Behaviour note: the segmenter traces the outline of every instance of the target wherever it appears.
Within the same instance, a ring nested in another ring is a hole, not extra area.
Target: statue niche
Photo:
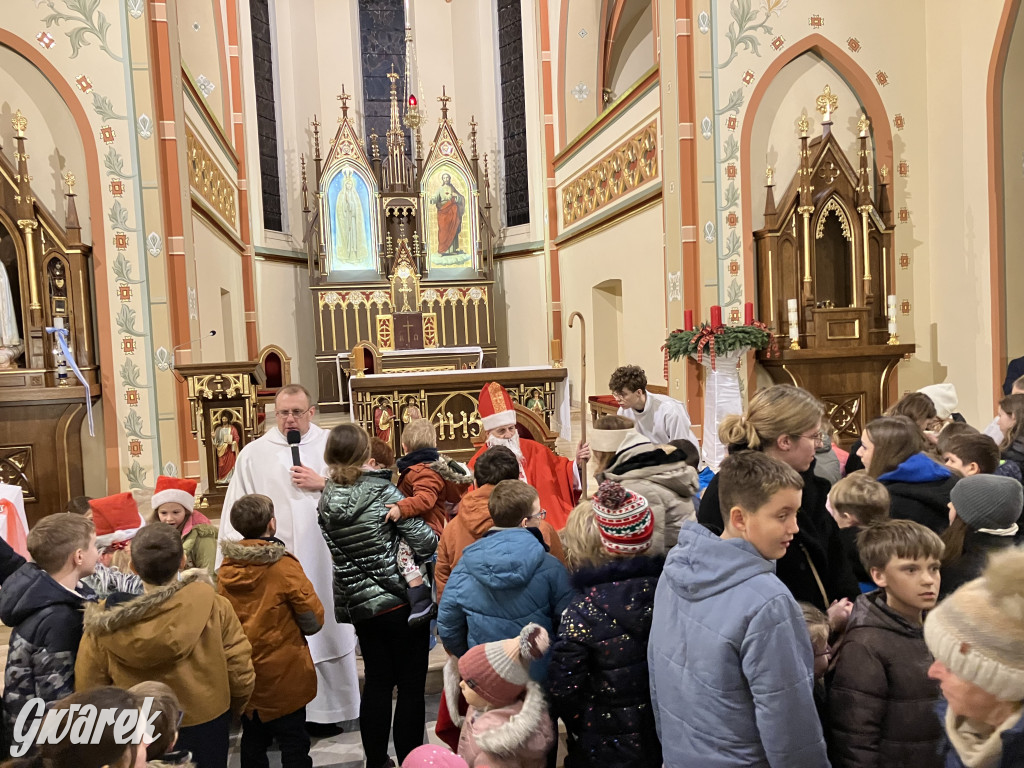
[[[0,369],[19,368],[18,362],[22,357],[24,350],[23,340],[24,336],[20,310],[21,304],[21,295],[19,277],[17,251],[15,236],[7,229],[5,224],[0,223]]]
[[[814,293],[817,305],[825,308],[854,306],[854,276],[850,267],[855,257],[853,251],[854,246],[849,217],[835,197],[831,197],[821,210],[815,231],[814,260],[814,272],[815,278]]]

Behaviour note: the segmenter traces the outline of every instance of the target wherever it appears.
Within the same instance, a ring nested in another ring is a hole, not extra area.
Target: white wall
[[[499,365],[519,366],[544,365],[550,363],[545,288],[545,256],[541,253],[527,257],[502,259],[496,262],[496,288],[498,300],[495,305],[496,331],[499,345],[506,344],[507,355],[504,359],[499,353]]]
[[[256,286],[257,328],[261,346],[272,344],[280,346],[291,358],[291,380],[316,390],[316,378],[314,322],[311,296],[308,286],[308,272],[304,265],[300,266],[257,259],[255,272]]]
[[[235,361],[247,359],[244,321],[241,257],[231,244],[227,241],[203,219],[194,214],[192,221],[196,269],[199,317],[198,324],[203,337],[201,342],[202,358],[203,362]],[[223,321],[223,311],[222,290],[228,290],[235,320],[232,329],[225,329]],[[204,336],[211,330],[216,330],[218,335],[211,337]],[[226,336],[230,333],[232,339],[226,344]]]

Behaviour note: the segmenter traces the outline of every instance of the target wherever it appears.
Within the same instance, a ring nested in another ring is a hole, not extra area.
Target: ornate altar
[[[205,457],[202,468],[205,505],[219,509],[233,474],[238,454],[245,445],[258,437],[262,430],[258,404],[259,392],[267,383],[262,364],[258,360],[226,363],[202,363],[177,365],[175,371],[186,380],[191,408],[191,431],[198,438],[201,451]]]
[[[91,293],[91,248],[83,243],[75,202],[75,176],[66,172],[66,217],[64,227],[37,200],[31,183],[26,146],[27,121],[18,110],[12,121],[15,131],[13,161],[0,154],[0,482],[22,486],[30,526],[45,515],[62,510],[68,498],[84,493],[81,428],[86,412],[86,389],[68,366],[73,358],[94,402],[100,395],[98,360],[94,339]],[[62,336],[71,360],[57,341]]]
[[[357,134],[344,89],[340,97],[342,117],[326,158],[321,158],[319,123],[313,120],[315,203],[311,209],[304,156],[302,160],[302,187],[306,222],[306,240],[316,332],[319,405],[326,411],[348,408],[347,386],[350,370],[339,368],[339,356],[368,341],[382,352],[442,350],[429,359],[434,370],[458,370],[464,362],[443,350],[478,346],[483,351],[484,365],[494,365],[497,351],[494,324],[492,236],[486,155],[481,169],[477,152],[475,122],[471,122],[468,157],[448,115],[448,96],[442,92],[439,126],[424,158],[419,127],[421,119],[415,97],[409,94],[401,106],[398,93],[400,76],[391,72],[391,122],[382,159],[376,133],[369,136],[369,151]],[[416,160],[407,157],[406,126],[415,134]]]
[[[435,373],[403,374],[381,374],[351,378],[350,383],[354,419],[369,432],[387,442],[400,454],[402,428],[413,418],[428,418],[436,426],[438,450],[464,461],[472,456],[483,437],[482,426],[478,411],[478,397],[483,386],[490,381],[498,381],[505,386],[518,412],[517,426],[522,436],[537,440],[553,448],[558,433],[550,427],[557,423],[565,439],[569,439],[569,410],[566,369],[542,366],[530,368],[494,368]]]
[[[807,116],[800,118],[799,169],[776,206],[771,168],[768,173],[764,228],[755,232],[759,304],[768,324],[778,330],[781,354],[770,359],[762,353],[758,360],[776,382],[801,385],[822,399],[835,432],[835,440],[846,447],[859,438],[864,425],[888,407],[896,388],[894,370],[900,359],[914,352],[914,344],[900,344],[896,335],[892,253],[894,228],[887,186],[888,168],[880,168],[876,180],[869,166],[869,119],[863,114],[859,122],[858,165],[851,162],[832,133],[831,113],[837,109],[837,99],[827,86],[816,102],[822,116],[822,135],[811,140]]]

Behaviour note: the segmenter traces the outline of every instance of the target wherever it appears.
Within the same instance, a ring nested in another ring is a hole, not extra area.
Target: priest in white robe
[[[299,385],[288,385],[280,390],[275,401],[276,426],[240,451],[225,499],[220,522],[220,539],[236,540],[242,538],[230,525],[230,508],[236,499],[250,493],[264,494],[273,500],[277,525],[276,536],[301,563],[325,609],[325,621],[322,630],[307,639],[316,670],[318,687],[316,698],[306,707],[307,721],[320,724],[335,724],[356,719],[359,712],[359,692],[355,650],[357,637],[351,624],[339,624],[334,617],[333,562],[317,520],[317,508],[327,472],[324,453],[328,432],[312,423],[315,412],[309,392]],[[292,452],[286,438],[288,430],[300,431],[301,440],[298,446],[302,466],[293,466]],[[218,551],[217,568],[223,556]]]
[[[635,421],[635,430],[655,444],[666,444],[673,440],[686,439],[699,449],[699,442],[692,430],[690,418],[684,404],[668,396],[648,392],[645,372],[639,366],[629,365],[616,368],[608,383],[612,394],[619,406],[617,414]]]

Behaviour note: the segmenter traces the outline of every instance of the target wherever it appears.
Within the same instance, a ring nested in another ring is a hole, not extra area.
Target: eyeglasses
[[[303,410],[296,409],[276,411],[275,414],[276,417],[286,419],[290,416],[298,419],[310,411],[314,407],[311,406]]]
[[[533,515],[529,515],[526,519],[533,520],[543,520],[546,518],[547,514],[546,510],[542,509],[537,513]]]
[[[817,446],[823,446],[829,438],[828,434],[822,430],[813,435],[795,434],[790,436],[795,439],[799,439],[801,438],[810,440]]]

